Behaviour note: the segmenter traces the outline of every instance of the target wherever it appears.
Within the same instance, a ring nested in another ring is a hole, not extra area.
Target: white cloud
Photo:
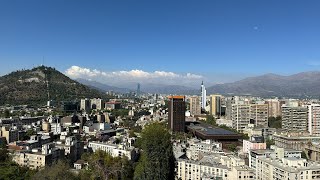
[[[68,69],[67,69],[65,73],[69,76],[73,78],[89,77],[93,77],[97,76],[102,73],[101,72],[97,70],[91,70],[87,68],[83,68],[78,66],[72,66]]]
[[[186,77],[192,79],[199,79],[203,78],[203,76],[195,74],[187,73]]]
[[[131,82],[153,83],[174,84],[178,84],[185,85],[190,84],[190,85],[195,83],[198,84],[204,77],[200,75],[190,73],[182,74],[178,74],[173,72],[161,71],[148,72],[141,70],[136,69],[128,71],[122,71],[104,72],[96,69],[92,69],[76,66],[72,66],[65,71],[66,75],[72,78],[78,78],[89,79],[101,82],[112,84],[121,84]]]

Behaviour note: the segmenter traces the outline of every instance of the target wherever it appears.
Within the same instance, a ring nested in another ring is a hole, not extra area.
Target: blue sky
[[[81,69],[98,70],[105,73],[136,70],[152,73],[156,71],[172,72],[184,76],[188,73],[202,76],[211,83],[216,82],[226,82],[248,76],[267,73],[290,74],[305,71],[318,70],[320,66],[320,1],[314,0],[303,1],[295,0],[219,0],[180,0],[116,0],[112,1],[102,0],[19,0],[1,0],[0,8],[0,76],[13,70],[32,67],[41,64],[44,56],[46,65],[55,67],[63,72],[67,72],[73,66],[81,67]]]

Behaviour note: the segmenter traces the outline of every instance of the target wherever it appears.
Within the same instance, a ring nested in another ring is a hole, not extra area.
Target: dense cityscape
[[[108,98],[82,98],[59,102],[49,99],[46,105],[9,105],[1,106],[1,158],[0,179],[12,178],[17,179],[128,179],[217,179],[231,180],[270,179],[320,179],[320,165],[319,161],[320,149],[320,101],[316,99],[301,99],[265,98],[250,96],[225,96],[218,94],[207,94],[204,82],[202,82],[197,95],[186,95],[152,94],[141,92],[141,84],[137,84],[137,90],[126,93],[118,93],[111,90],[105,93]],[[20,77],[21,83],[27,83],[38,80],[32,77]],[[49,80],[47,82],[47,98],[52,97]],[[33,70],[46,69],[50,67],[40,67]]]
[[[105,0],[0,0],[0,180],[320,180],[320,0],[301,1],[253,0]]]

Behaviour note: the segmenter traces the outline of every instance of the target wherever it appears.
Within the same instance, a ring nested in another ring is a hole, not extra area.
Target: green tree
[[[249,134],[246,134],[242,133],[242,138],[246,140],[250,139],[248,135]]]
[[[129,137],[136,137],[134,130],[129,130]]]
[[[308,157],[305,151],[302,151],[301,154],[301,158],[308,159]]]
[[[93,154],[83,154],[81,158],[89,163],[89,169],[82,170],[80,173],[80,178],[85,180],[88,179],[121,179],[125,180],[134,178],[133,177],[133,166],[131,162],[125,157],[121,158],[122,157],[113,157],[109,154],[104,151],[97,151]]]
[[[137,166],[136,166],[134,175],[134,179],[141,180],[163,180],[174,179],[175,175],[175,160],[172,148],[171,137],[169,132],[163,124],[158,123],[154,123],[147,126],[142,132],[140,141],[142,150],[142,154],[139,161]]]
[[[227,147],[228,150],[234,152],[237,150],[237,145],[235,144],[228,144]]]
[[[28,169],[27,167],[21,167],[10,159],[8,154],[7,147],[5,141],[0,141],[0,179],[2,180],[6,180],[15,179],[20,180],[31,179],[31,178],[35,173],[36,171]]]
[[[35,170],[31,170],[26,167],[21,167],[17,164],[11,161],[8,161],[4,162],[0,161],[0,179],[3,180],[12,180],[10,179],[19,180],[27,180],[32,179],[32,178],[36,171]]]
[[[7,108],[4,112],[4,116],[5,118],[9,118],[10,116],[10,112]]]
[[[32,179],[37,180],[74,180],[79,179],[75,174],[67,170],[71,169],[70,168],[67,162],[66,162],[59,160],[59,161],[51,166],[45,168],[36,173],[32,178]]]
[[[216,122],[215,118],[211,115],[206,115],[206,123],[212,125],[212,126],[216,126]]]
[[[9,159],[8,152],[6,144],[6,140],[4,139],[0,139],[0,162],[4,162],[8,160]]]
[[[36,132],[32,129],[31,129],[27,130],[27,132],[23,135],[25,136],[19,138],[22,140],[29,140],[31,136],[36,134]]]
[[[268,120],[268,124],[270,128],[282,128],[282,120],[281,116],[276,116],[278,117],[269,117]]]
[[[266,142],[267,149],[268,147],[269,149],[271,145],[275,145],[275,143],[273,139],[269,140],[271,139],[267,139]]]

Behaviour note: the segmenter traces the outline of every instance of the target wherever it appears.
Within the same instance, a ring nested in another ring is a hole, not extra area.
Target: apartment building
[[[268,127],[268,106],[265,104],[233,104],[232,107],[231,113],[232,125],[234,129],[236,129],[241,132],[250,124],[254,124],[257,127],[264,128]]]
[[[291,106],[283,105],[282,108],[282,128],[283,130],[292,131],[307,131],[308,112],[308,108],[307,107],[295,106]]]
[[[232,104],[232,108],[231,113],[232,124],[233,128],[237,130],[238,131],[242,132],[250,122],[250,105],[248,104]]]
[[[267,103],[268,107],[268,116],[270,117],[274,117],[281,116],[281,105],[282,105],[280,101],[277,99],[266,99],[265,102],[266,105]]]
[[[222,179],[226,180],[228,177],[228,173],[229,169],[226,165],[222,165],[213,160],[209,157],[204,157],[199,161],[195,161],[180,159],[176,160],[178,161],[177,175],[179,179],[184,180],[190,180],[188,179],[196,180],[200,180],[204,177],[208,177],[209,176],[212,178],[218,179]]]
[[[227,180],[253,180],[254,174],[253,169],[246,166],[244,160],[234,156],[227,156],[219,154],[215,154],[213,155],[206,155],[201,159],[197,161],[182,159],[178,159],[177,175],[178,179],[187,180],[191,179],[194,180],[218,179]]]
[[[188,141],[189,147],[186,151],[186,154],[188,158],[193,160],[197,160],[201,159],[201,154],[214,153],[223,151],[222,150],[222,145],[221,143],[210,140],[201,141],[197,139],[192,139]]]
[[[260,158],[257,160],[256,173],[256,179],[259,180],[287,179],[292,180],[305,180],[320,179],[320,164],[309,162],[308,163],[306,159],[297,158],[293,157],[294,158],[287,158],[277,159],[262,157],[264,158]]]
[[[266,149],[250,150],[249,153],[249,167],[256,169],[257,161],[257,159],[264,157],[265,158],[269,158],[269,157],[281,159],[282,158],[293,158],[291,157],[301,158],[301,153],[302,151],[292,149],[288,149],[282,148],[276,146],[272,146],[271,149]]]
[[[201,115],[201,110],[200,97],[198,96],[192,96],[189,98],[190,104],[190,111],[191,115]]]
[[[283,133],[273,135],[273,139],[275,143],[275,145],[279,147],[286,148],[294,149],[303,151],[309,143],[313,142],[316,143],[320,143],[320,136],[310,136],[308,132],[281,132]]]
[[[56,143],[56,147],[60,149],[63,149],[65,153],[65,156],[72,162],[76,162],[79,158],[80,160],[82,153],[83,155],[84,149],[84,143],[77,138],[78,137],[72,136],[68,136],[70,137],[67,137],[63,140],[61,140],[54,143]],[[60,139],[62,139],[61,137]]]
[[[63,157],[63,151],[61,151],[58,147],[57,149],[53,143],[48,143],[50,144],[44,144],[40,150],[40,148],[36,149],[32,149],[31,151],[22,150],[24,151],[17,151],[13,154],[13,158],[12,160],[21,166],[25,166],[31,169],[38,169],[52,164],[52,162],[56,161],[60,158]]]
[[[312,104],[307,106],[308,108],[308,131],[310,135],[313,135],[320,136],[320,105],[318,104]]]

